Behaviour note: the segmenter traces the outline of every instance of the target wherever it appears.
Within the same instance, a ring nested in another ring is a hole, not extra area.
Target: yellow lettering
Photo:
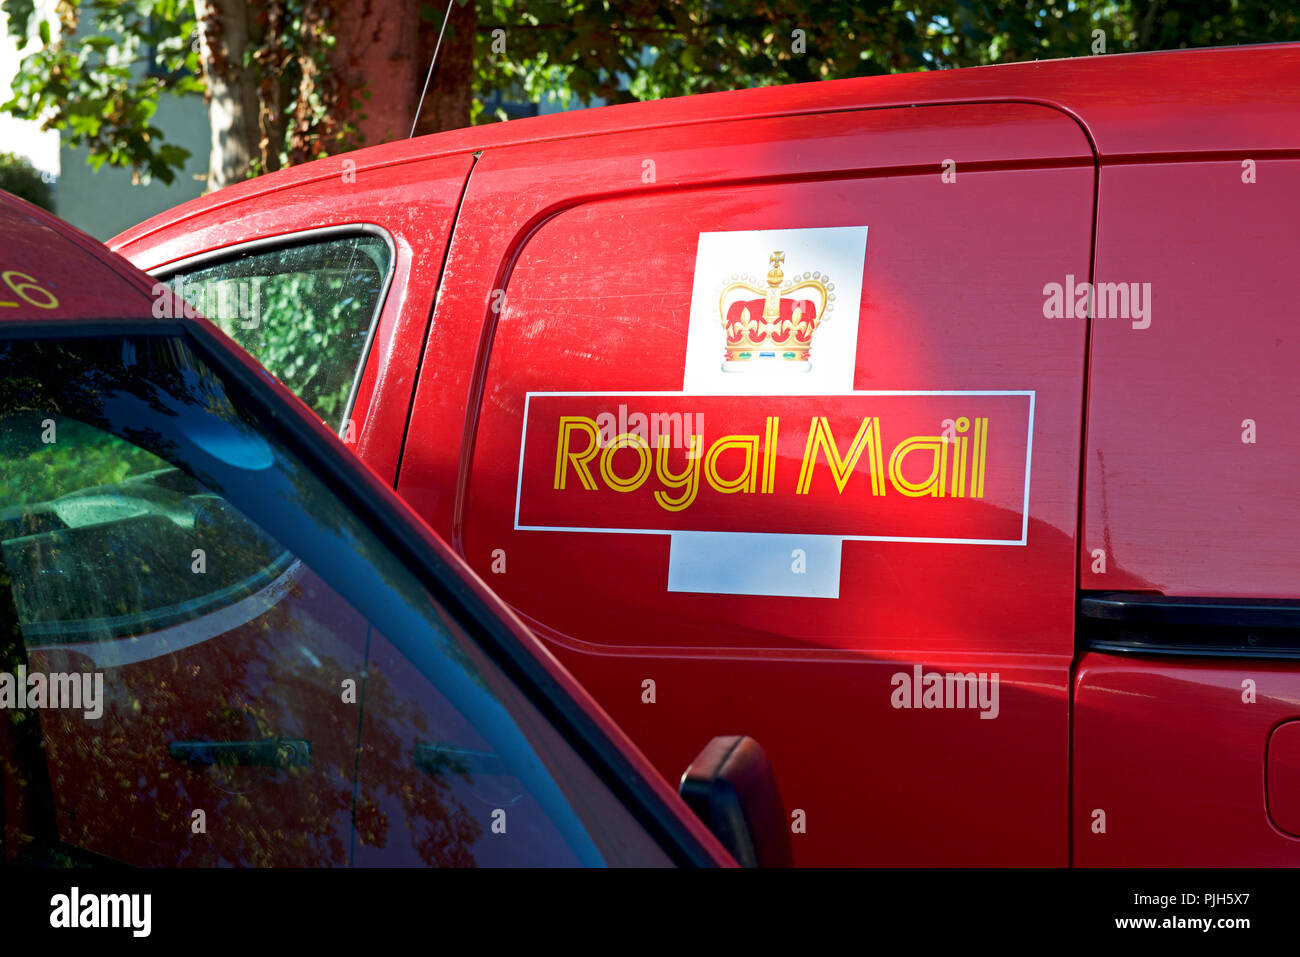
[[[777,453],[777,445],[779,421],[779,417],[766,417],[766,424],[762,492],[770,494],[774,492],[775,484],[775,473]]]
[[[759,465],[759,448],[760,438],[756,435],[726,435],[716,440],[708,451],[705,462],[705,476],[710,485],[717,491],[726,493],[745,492],[752,492],[756,490]],[[722,453],[731,449],[740,449],[745,452],[744,467],[738,476],[732,479],[724,479],[717,473],[717,460]]]
[[[987,447],[988,439],[988,418],[975,418],[974,452],[973,457],[975,462],[971,496],[977,498],[983,497]]]
[[[899,443],[890,456],[889,473],[891,482],[901,494],[911,497],[944,497],[944,487],[947,476],[947,445],[942,436],[914,436]],[[931,472],[927,478],[919,483],[912,482],[903,475],[902,462],[907,455],[918,450],[931,451],[933,455]]]
[[[810,488],[819,449],[823,452],[831,469],[838,491],[842,493],[863,451],[867,449],[873,496],[885,494],[879,432],[875,417],[864,418],[846,455],[842,458],[826,417],[814,417],[811,422],[809,435],[796,488],[796,494],[809,494]]]
[[[562,416],[559,421],[559,429],[554,489],[559,490],[565,489],[568,469],[566,463],[571,462],[584,488],[590,491],[596,491],[596,484],[590,473],[587,463],[599,453],[599,432],[595,421],[587,417],[579,416]],[[588,435],[589,441],[587,448],[581,452],[573,452],[569,450],[570,438],[574,432],[582,432]]]
[[[642,436],[633,432],[619,434],[613,442],[605,447],[600,456],[600,473],[611,489],[620,492],[631,492],[640,487],[647,479],[651,470],[651,457],[648,445]],[[631,478],[625,479],[615,474],[612,465],[613,456],[622,448],[630,448],[638,454],[639,462],[637,471]]]
[[[962,498],[966,496],[967,452],[969,441],[967,436],[959,436],[954,439],[955,447],[951,488],[952,497]],[[964,416],[957,419],[954,424],[955,432],[966,432],[970,426],[970,420]]]
[[[656,490],[653,494],[656,502],[667,511],[681,511],[688,507],[695,499],[698,493],[700,472],[703,457],[699,454],[704,438],[696,433],[688,437],[688,448],[686,454],[686,467],[684,471],[675,473],[670,470],[668,464],[668,437],[660,434],[657,440],[658,446],[656,457],[656,474],[661,483],[671,488],[680,488],[684,490],[676,499],[664,492]]]

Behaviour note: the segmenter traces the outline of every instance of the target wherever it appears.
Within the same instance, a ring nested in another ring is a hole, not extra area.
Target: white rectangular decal
[[[683,387],[685,393],[753,395],[830,394],[852,392],[868,226],[700,233],[698,241]]]

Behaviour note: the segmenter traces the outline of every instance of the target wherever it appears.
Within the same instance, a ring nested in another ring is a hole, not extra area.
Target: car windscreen
[[[50,806],[5,809],[40,816],[58,854],[88,853],[139,865],[216,864],[332,865],[666,863],[669,859],[569,745],[371,529],[304,462],[240,404],[182,334],[0,340],[0,642],[10,681],[0,670],[0,708],[34,709],[43,740],[25,759],[46,763],[53,794],[29,798]],[[197,811],[221,819],[223,839],[194,844],[183,824]],[[78,673],[99,678],[80,689],[79,711],[60,707],[53,695],[58,682]],[[25,701],[6,701],[5,690],[21,683]]]

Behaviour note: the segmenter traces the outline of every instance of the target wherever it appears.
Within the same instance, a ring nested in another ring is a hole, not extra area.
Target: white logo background
[[[689,325],[683,391],[688,394],[803,395],[848,393],[852,391],[868,226],[716,232],[699,233]],[[777,249],[785,253],[783,286],[805,273],[820,272],[834,284],[835,309],[825,315],[812,340],[810,370],[776,369],[743,373],[723,372],[725,335],[718,307],[720,288],[736,274],[748,273],[750,283],[765,289],[770,255]]]

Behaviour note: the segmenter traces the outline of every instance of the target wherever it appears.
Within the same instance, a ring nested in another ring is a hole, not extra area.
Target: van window
[[[383,238],[371,235],[352,235],[268,250],[262,249],[238,254],[221,262],[175,273],[166,279],[172,289],[234,339],[331,425],[343,427],[391,265],[391,249]]]

